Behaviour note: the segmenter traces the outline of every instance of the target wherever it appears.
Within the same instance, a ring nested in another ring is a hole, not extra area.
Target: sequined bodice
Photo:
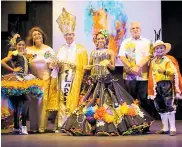
[[[34,54],[35,56],[33,60],[31,60],[31,63],[30,61],[29,66],[31,74],[32,74],[41,79],[44,80],[48,79],[50,77],[50,73],[51,71],[48,67],[47,61],[46,60],[44,56],[45,53],[48,49],[49,51],[49,48],[45,48],[47,49],[35,51],[34,50],[32,51],[31,49],[27,49],[27,53],[30,54]]]
[[[19,73],[23,74],[21,73],[27,74],[28,72],[28,63],[26,58],[22,55],[17,54],[19,55],[15,56],[12,56],[12,61],[15,67],[18,68],[16,67],[21,67],[22,69]]]
[[[91,75],[103,75],[110,74],[110,73],[107,67],[101,66],[96,64],[100,64],[101,61],[106,60],[104,59],[110,60],[111,56],[107,51],[108,50],[104,49],[102,50],[97,50],[93,51],[91,55],[93,60],[93,65],[95,65],[92,69],[91,73],[93,74]]]

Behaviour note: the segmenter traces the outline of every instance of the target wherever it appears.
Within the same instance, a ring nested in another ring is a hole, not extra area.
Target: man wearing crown
[[[182,87],[182,83],[181,76],[178,63],[176,59],[172,56],[166,55],[170,50],[172,45],[168,43],[164,43],[164,42],[160,40],[158,40],[154,43],[153,48],[153,54],[154,58],[152,60],[150,64],[149,78],[148,87],[148,96],[149,98],[154,100],[154,102],[156,109],[160,115],[163,126],[162,130],[155,132],[158,134],[166,134],[170,132],[170,136],[174,136],[176,134],[175,119],[176,106],[174,104],[174,98],[181,98]],[[168,128],[168,124],[169,122],[170,129]]]
[[[58,62],[60,70],[59,75],[58,84],[59,82],[60,96],[60,109],[58,112],[58,128],[60,128],[66,119],[69,114],[73,112],[78,105],[79,99],[80,89],[84,73],[84,67],[87,65],[88,61],[88,57],[86,49],[81,45],[74,42],[75,35],[76,17],[71,14],[67,12],[65,8],[63,8],[61,15],[58,17],[57,22],[62,33],[63,33],[66,43],[62,45],[57,54]]]

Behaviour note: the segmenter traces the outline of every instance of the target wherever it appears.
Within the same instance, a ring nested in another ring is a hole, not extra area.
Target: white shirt
[[[68,62],[75,63],[76,59],[76,43],[74,42],[70,45],[66,44],[61,47],[58,52],[57,56],[59,60],[60,61],[64,61]]]
[[[122,43],[119,51],[119,56],[124,56],[128,58],[131,55],[133,59],[133,63],[134,61],[136,65],[140,66],[142,58],[148,56],[152,55],[150,53],[150,46],[151,42],[149,40],[142,37],[138,38],[140,39],[129,38],[125,39]],[[148,65],[144,65],[146,66],[143,66],[142,71],[140,75],[136,76],[136,80],[148,80]],[[131,49],[132,48],[127,48],[128,44],[134,44],[135,47]],[[123,75],[125,80],[127,80],[130,78],[127,78],[127,74],[126,73],[122,73],[125,75]]]

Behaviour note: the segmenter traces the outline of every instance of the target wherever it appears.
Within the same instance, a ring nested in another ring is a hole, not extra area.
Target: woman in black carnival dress
[[[96,36],[97,45],[97,49],[93,50],[91,54],[89,66],[85,70],[91,70],[91,74],[89,78],[91,82],[88,89],[84,95],[81,95],[81,102],[78,108],[71,114],[61,128],[69,135],[78,135],[76,136],[85,135],[110,136],[125,135],[141,133],[147,128],[149,128],[153,120],[149,115],[142,110],[136,101],[119,85],[118,80],[113,78],[110,71],[115,69],[115,58],[112,50],[106,48],[109,40],[109,36],[106,30],[100,30]]]

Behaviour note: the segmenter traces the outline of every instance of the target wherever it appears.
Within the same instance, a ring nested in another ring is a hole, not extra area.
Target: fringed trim
[[[154,100],[155,98],[156,97],[152,95],[148,95],[148,99]]]
[[[171,63],[172,67],[174,70],[174,78],[175,92],[175,96],[177,96],[177,94],[181,94],[181,92],[179,86],[179,79],[177,70],[174,65],[172,61],[167,57],[165,56],[166,59]]]
[[[154,87],[153,85],[153,90],[154,94],[150,96],[149,95],[149,99],[150,99],[154,100],[157,94],[156,89],[157,85],[153,74],[153,70],[152,73],[152,77],[153,83]],[[154,61],[150,63],[153,64],[153,62],[155,62],[156,59],[152,60]]]

